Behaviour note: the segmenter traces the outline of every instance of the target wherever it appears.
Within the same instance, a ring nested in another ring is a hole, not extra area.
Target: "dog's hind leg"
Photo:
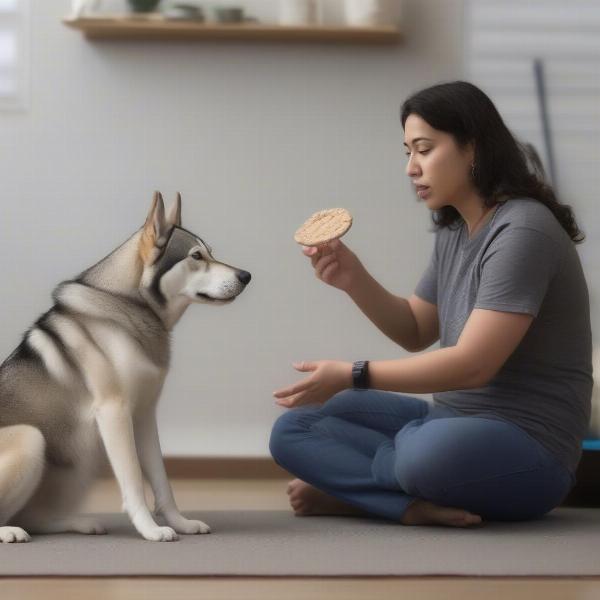
[[[94,535],[107,533],[106,529],[96,520],[90,517],[75,515],[74,516],[55,519],[50,517],[46,519],[36,522],[32,521],[26,524],[27,528],[31,533],[38,534],[68,533],[68,532]]]
[[[15,425],[0,428],[0,542],[25,542],[30,541],[30,535],[20,527],[6,525],[9,521],[28,501],[34,493],[40,482],[44,471],[45,461],[45,439],[38,428],[28,425]]]
[[[80,465],[62,466],[47,464],[43,479],[29,502],[21,512],[14,516],[14,521],[33,534],[48,534],[72,532],[86,534],[103,534],[107,531],[97,520],[89,516],[76,514],[87,491],[91,480],[88,463],[85,461]]]

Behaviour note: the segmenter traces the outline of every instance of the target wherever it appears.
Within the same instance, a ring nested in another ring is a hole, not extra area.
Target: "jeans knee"
[[[273,425],[270,436],[269,443],[269,450],[274,460],[278,463],[281,455],[286,445],[286,439],[291,428],[291,420],[290,416],[293,412],[289,411],[279,416]]]
[[[328,400],[323,406],[323,412],[329,416],[335,416],[353,410],[354,405],[363,410],[364,406],[364,397],[360,396],[366,390],[359,390],[348,388],[337,393]]]
[[[286,457],[293,448],[293,440],[300,435],[304,435],[313,423],[320,418],[319,410],[312,407],[302,407],[289,410],[278,417],[272,428],[269,441],[269,449],[274,461],[283,466],[286,462]]]

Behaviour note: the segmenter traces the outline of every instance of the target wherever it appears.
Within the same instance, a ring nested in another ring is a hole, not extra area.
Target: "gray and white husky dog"
[[[54,306],[27,331],[20,345],[0,367],[0,541],[5,542],[29,542],[31,533],[78,532],[88,534],[106,533],[100,522],[76,514],[89,487],[108,457],[120,488],[124,507],[137,531],[148,541],[170,541],[178,539],[177,534],[210,533],[209,527],[201,521],[187,519],[179,513],[164,467],[156,423],[156,406],[169,366],[170,331],[192,302],[219,304],[231,303],[244,289],[252,277],[248,272],[213,259],[211,248],[195,235],[181,227],[181,199],[179,195],[167,215],[161,194],[156,192],[145,225],[108,256],[72,280],[61,283],[53,292]],[[152,488],[155,504],[153,516],[144,497],[144,475]],[[164,518],[167,526],[158,526],[154,516]]]

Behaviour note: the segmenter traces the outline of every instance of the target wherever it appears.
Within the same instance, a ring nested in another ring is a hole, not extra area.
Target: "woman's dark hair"
[[[539,201],[549,208],[575,244],[582,242],[586,236],[578,228],[572,208],[559,202],[550,184],[546,182],[544,171],[538,155],[533,146],[518,142],[506,126],[496,108],[488,96],[473,84],[461,81],[435,85],[415,93],[404,102],[401,109],[401,120],[403,129],[409,114],[415,114],[422,118],[433,128],[451,134],[459,146],[464,148],[469,142],[474,144],[474,161],[473,182],[482,197],[486,206],[493,206],[512,198],[532,198]],[[460,213],[452,206],[445,206],[433,212],[432,217],[436,230],[463,222]]]

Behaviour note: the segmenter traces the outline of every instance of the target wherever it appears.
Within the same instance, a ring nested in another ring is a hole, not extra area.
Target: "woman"
[[[304,362],[294,367],[309,374],[303,381],[274,393],[280,405],[291,408],[275,422],[269,446],[275,461],[297,477],[287,489],[296,514],[363,514],[391,519],[407,525],[432,524],[467,527],[489,520],[522,520],[538,518],[560,504],[572,487],[589,418],[592,387],[590,314],[587,287],[575,246],[583,238],[569,206],[560,204],[542,177],[541,165],[516,142],[488,97],[478,88],[464,81],[433,86],[411,96],[400,111],[408,157],[407,172],[419,197],[433,213],[435,244],[431,262],[408,300],[391,294],[374,280],[353,252],[338,239],[322,249],[304,248],[320,280],[344,291],[382,332],[410,352],[420,352],[439,340],[441,348],[404,359],[353,363],[337,361]],[[433,393],[433,404],[404,394]]]

